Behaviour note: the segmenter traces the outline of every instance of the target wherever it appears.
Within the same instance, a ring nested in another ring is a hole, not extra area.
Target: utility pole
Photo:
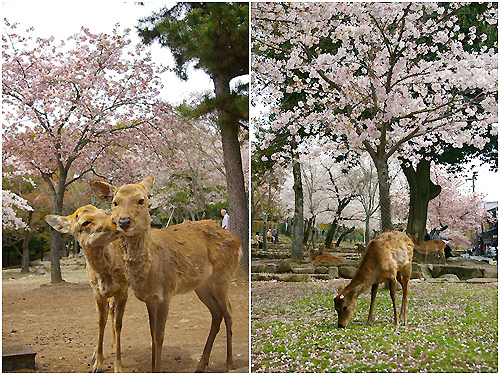
[[[475,182],[477,179],[478,173],[477,171],[473,171],[472,173],[472,177],[470,178],[466,178],[466,180],[472,180],[472,185],[473,195],[475,195]]]

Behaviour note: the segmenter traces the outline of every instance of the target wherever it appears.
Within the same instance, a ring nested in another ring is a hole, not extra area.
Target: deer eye
[[[92,223],[89,221],[84,221],[86,222],[82,223],[82,227],[85,227],[89,225],[90,224]]]
[[[344,306],[343,310],[346,311],[347,310],[347,306]]]
[[[140,199],[138,202],[139,205],[143,205],[144,203],[144,199]]]
[[[118,204],[115,200],[113,203],[113,206],[117,206]]]

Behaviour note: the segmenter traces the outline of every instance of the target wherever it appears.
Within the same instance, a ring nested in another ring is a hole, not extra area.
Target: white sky
[[[167,5],[172,7],[176,2],[171,0],[157,1],[142,1],[146,6],[139,6],[133,1],[105,0],[67,1],[55,0],[2,0],[2,18],[7,18],[11,23],[18,22],[20,33],[33,25],[35,32],[31,34],[42,37],[54,36],[56,41],[64,39],[73,34],[79,32],[82,26],[88,27],[92,33],[110,33],[116,24],[120,23],[120,29],[130,28],[133,43],[141,42],[135,30],[139,19],[147,16]],[[188,82],[179,80],[173,72],[168,72],[163,75],[164,87],[161,95],[167,101],[173,104],[177,104],[190,97],[190,93],[202,91],[213,90],[214,86],[208,75],[199,70],[190,69]],[[154,61],[168,67],[174,67],[174,61],[168,49],[160,47],[158,42],[149,47]]]

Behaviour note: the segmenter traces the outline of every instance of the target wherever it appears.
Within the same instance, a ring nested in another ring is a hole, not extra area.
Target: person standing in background
[[[224,209],[222,209],[221,212],[222,218],[223,216],[222,224],[222,228],[229,230],[230,228],[230,217],[226,210]]]

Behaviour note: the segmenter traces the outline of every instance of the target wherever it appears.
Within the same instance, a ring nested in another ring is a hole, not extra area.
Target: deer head
[[[149,229],[151,221],[148,205],[148,197],[153,185],[153,177],[149,176],[138,184],[130,184],[124,185],[118,188],[105,182],[93,180],[89,181],[89,183],[95,193],[100,199],[112,202],[112,217],[123,231],[125,235],[133,235],[137,232],[142,232]]]
[[[414,244],[416,244],[418,240],[418,233],[416,234],[408,234],[410,233],[407,234],[409,238],[413,241]]]
[[[104,246],[108,244],[119,237],[120,231],[118,227],[113,221],[111,217],[105,213],[107,212],[90,205],[78,208],[71,216],[47,215],[45,219],[47,223],[56,230],[62,233],[68,233],[74,235],[80,243],[83,248],[87,247]]]
[[[357,295],[356,293],[360,287],[356,287],[352,290],[348,290],[341,285],[339,288],[339,292],[334,301],[335,308],[338,314],[338,328],[345,328],[355,310],[356,305],[357,301]]]

